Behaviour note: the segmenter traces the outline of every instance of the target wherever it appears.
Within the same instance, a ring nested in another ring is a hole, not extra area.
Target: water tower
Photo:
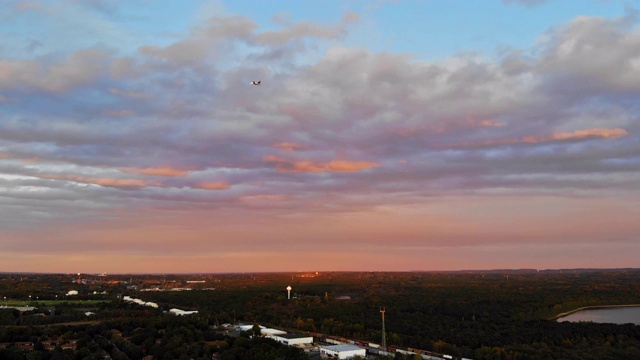
[[[288,295],[288,299],[290,299],[290,293],[292,289],[291,286],[287,286],[286,291],[287,289]]]

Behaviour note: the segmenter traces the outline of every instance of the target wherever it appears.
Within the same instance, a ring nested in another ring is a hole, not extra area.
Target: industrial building
[[[0,309],[13,309],[17,310],[22,313],[23,312],[32,311],[36,309],[36,307],[30,306],[0,306]]]
[[[278,329],[268,328],[260,326],[260,330],[262,335],[268,337],[276,339],[275,338],[274,336],[284,334],[286,334],[286,331],[280,330]]]
[[[157,303],[151,302],[146,302],[140,299],[132,298],[129,296],[125,296],[121,299],[124,301],[129,302],[133,302],[139,305],[152,307],[157,308],[159,307]]]
[[[320,349],[321,354],[324,354],[331,357],[335,357],[339,359],[351,359],[357,356],[366,357],[366,349],[360,347],[355,345],[347,344],[343,344],[341,345],[321,346]]]
[[[187,311],[175,308],[173,308],[169,310],[169,314],[170,313],[177,316],[182,316],[186,315],[195,314],[199,312],[197,311]]]
[[[313,336],[284,333],[285,334],[276,334],[269,337],[281,343],[289,346],[298,345],[309,344],[313,343]]]

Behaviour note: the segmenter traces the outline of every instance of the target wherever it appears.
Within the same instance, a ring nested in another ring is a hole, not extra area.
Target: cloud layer
[[[635,10],[620,18],[580,17],[548,31],[533,48],[505,50],[496,60],[468,53],[435,61],[422,61],[406,54],[376,53],[341,42],[359,22],[359,15],[347,14],[335,23],[291,22],[278,30],[264,29],[247,16],[214,16],[163,44],[142,42],[121,50],[115,40],[58,50],[51,44],[43,44],[41,54],[25,56],[23,48],[0,48],[0,245],[4,253],[33,265],[40,254],[60,252],[46,270],[57,270],[79,250],[86,257],[120,251],[129,256],[163,256],[169,250],[189,259],[207,252],[225,266],[206,268],[206,261],[196,261],[198,271],[243,270],[234,266],[236,259],[268,258],[253,270],[292,270],[280,267],[285,253],[314,255],[310,266],[331,269],[379,269],[370,262],[352,264],[337,255],[342,249],[361,250],[371,262],[378,258],[390,270],[407,267],[395,260],[407,255],[409,268],[446,268],[447,263],[422,264],[415,255],[431,258],[448,246],[461,254],[454,267],[462,268],[475,249],[496,254],[512,253],[522,267],[562,267],[563,261],[550,262],[539,246],[553,240],[559,250],[578,243],[595,257],[600,243],[628,253],[638,236],[640,163],[639,108],[640,80],[640,33]],[[60,8],[16,2],[12,19],[17,22],[28,13],[52,18]],[[516,262],[498,262],[479,261],[477,267],[520,267]],[[16,263],[0,258],[0,271],[25,270]],[[175,257],[171,271],[194,271]],[[453,252],[442,252],[439,259],[454,258]],[[611,260],[600,265],[612,266],[617,256],[611,251]],[[591,265],[567,258],[564,264]],[[90,260],[79,260],[73,266],[89,266]],[[320,246],[334,262],[318,255]],[[527,253],[539,253],[538,259],[526,259]],[[248,85],[259,78],[261,86]]]

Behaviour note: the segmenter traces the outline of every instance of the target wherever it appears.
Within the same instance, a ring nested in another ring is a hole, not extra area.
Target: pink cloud
[[[612,139],[628,135],[627,130],[616,128],[612,129],[598,128],[591,128],[593,129],[578,130],[571,132],[557,132],[547,136],[543,136],[529,135],[516,139],[488,140],[479,144],[475,143],[449,144],[448,146],[470,147],[479,146],[508,145],[521,143],[534,144],[556,141],[585,140],[597,138],[608,139]]]
[[[505,123],[500,122],[490,119],[479,120],[470,117],[466,119],[466,123],[472,127],[476,128],[479,127],[498,127],[505,126]]]
[[[480,121],[479,120],[478,124],[483,127],[496,127],[505,126],[505,124],[503,123],[488,119]]]
[[[510,143],[540,143],[554,141],[575,140],[579,140],[595,138],[602,138],[606,139],[615,138],[628,135],[628,131],[621,129],[615,129],[593,128],[594,129],[579,130],[569,133],[560,132],[554,133],[550,136],[526,136],[518,140],[506,140]]]
[[[379,166],[379,163],[374,162],[358,161],[334,160],[327,162],[299,161],[294,161],[271,155],[265,158],[265,161],[269,163],[275,164],[276,169],[281,172],[292,172],[296,173],[305,172],[315,173],[326,172],[355,172],[365,170]]]
[[[167,166],[163,166],[159,167],[139,168],[119,168],[118,170],[122,172],[129,173],[148,175],[156,176],[175,177],[184,177],[188,175],[188,170],[192,170],[195,168],[180,169]]]
[[[279,143],[273,145],[273,146],[285,152],[291,152],[299,150],[303,150],[305,148],[304,145],[298,143],[288,142],[281,142]]]
[[[623,129],[618,129],[592,128],[594,129],[579,130],[569,133],[555,133],[551,136],[553,140],[569,140],[574,139],[597,138],[597,137],[604,138],[615,138],[624,136],[629,135],[627,131]]]
[[[230,188],[231,186],[229,183],[222,181],[218,182],[206,182],[200,183],[192,187],[196,189],[211,190],[224,190]]]
[[[279,202],[288,201],[292,199],[291,197],[282,195],[254,195],[250,196],[245,196],[239,197],[240,201],[247,202]]]
[[[13,155],[5,154],[0,153],[0,159],[15,159],[21,161],[19,162],[28,163],[34,163],[42,160],[42,159],[37,157],[21,158],[23,157]]]

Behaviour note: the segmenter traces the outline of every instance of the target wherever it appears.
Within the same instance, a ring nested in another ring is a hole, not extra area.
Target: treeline
[[[293,285],[295,299],[287,300],[283,290],[288,282],[258,282],[243,289],[226,288],[213,291],[195,291],[183,294],[167,293],[146,293],[144,298],[163,303],[193,307],[222,321],[242,320],[302,331],[317,332],[380,343],[382,337],[380,307],[384,306],[386,311],[387,344],[417,348],[469,358],[484,359],[640,359],[640,326],[585,323],[560,323],[549,319],[561,312],[587,305],[603,305],[640,303],[640,272],[634,271],[552,274],[485,274],[479,273],[459,274],[383,274],[375,273],[334,275],[330,278],[296,279]]]
[[[251,338],[248,333],[243,333],[236,337],[227,336],[209,326],[208,322],[201,319],[168,315],[150,317],[128,318],[106,321],[93,325],[65,325],[46,327],[0,327],[0,343],[4,343],[5,348],[0,348],[0,359],[13,360],[33,359],[50,360],[81,360],[110,358],[116,360],[138,360],[151,355],[153,359],[168,360],[210,359],[215,355],[219,360],[262,359],[290,359],[297,360],[308,359],[307,355],[300,349],[283,345],[273,340],[257,337]]]
[[[105,350],[112,358],[137,355],[160,355],[160,349],[176,356],[171,348],[180,348],[179,353],[195,358],[213,355],[251,358],[249,348],[269,345],[224,338],[210,329],[224,323],[241,322],[278,327],[294,332],[317,332],[377,343],[382,339],[380,308],[384,306],[387,345],[410,347],[475,359],[640,359],[640,326],[630,324],[624,325],[558,322],[550,319],[560,313],[584,306],[640,303],[640,270],[545,273],[357,273],[295,274],[232,274],[215,276],[215,291],[196,290],[177,292],[139,292],[120,286],[108,289],[110,303],[97,305],[95,319],[101,324],[82,328],[90,334],[98,329],[100,337],[94,334],[80,343],[93,357]],[[61,336],[72,341],[74,330],[52,330],[66,327],[42,325],[87,319],[82,309],[70,305],[56,308],[53,314],[38,309],[35,313],[18,314],[12,310],[0,311],[0,333],[0,342],[40,341]],[[199,311],[186,330],[177,331],[181,319],[162,314],[172,307]],[[118,293],[161,304],[158,310],[118,301]],[[25,291],[37,288],[37,278],[24,284],[17,282],[13,291],[24,297]],[[167,331],[190,344],[187,349],[165,337]],[[114,338],[102,326],[122,332],[122,339]],[[47,356],[70,351],[61,347],[46,352]],[[4,349],[1,357],[18,350],[17,345]],[[55,296],[50,289],[42,287],[41,296]],[[292,286],[292,300],[287,299],[286,286]],[[49,287],[60,289],[67,286],[53,283]],[[129,320],[111,323],[113,318]],[[278,353],[286,350],[274,347]],[[73,356],[78,359],[78,349]]]

